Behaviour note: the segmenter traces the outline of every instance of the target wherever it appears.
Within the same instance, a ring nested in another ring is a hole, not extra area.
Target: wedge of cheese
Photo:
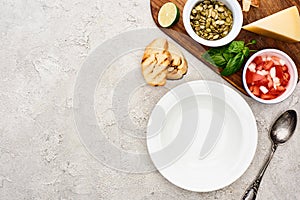
[[[259,34],[265,36],[273,38],[279,40],[287,42],[299,42],[300,40],[300,19],[298,10],[296,6],[294,6],[278,12],[274,14],[254,22],[247,25],[243,26],[243,29]]]

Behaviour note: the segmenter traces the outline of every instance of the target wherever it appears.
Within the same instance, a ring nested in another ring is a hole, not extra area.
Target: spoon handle
[[[278,145],[277,144],[273,144],[272,147],[272,151],[270,153],[268,158],[263,166],[260,171],[256,178],[252,183],[247,189],[242,198],[242,200],[255,200],[261,181],[266,170],[276,150]]]

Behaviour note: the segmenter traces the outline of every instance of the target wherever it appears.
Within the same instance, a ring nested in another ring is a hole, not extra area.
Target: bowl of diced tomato
[[[255,53],[250,57],[245,65],[242,76],[243,82],[244,87],[247,93],[254,99],[262,103],[271,104],[278,103],[284,100],[290,96],[294,90],[297,84],[298,80],[298,74],[296,66],[292,59],[285,53],[279,50],[275,49],[265,49]]]

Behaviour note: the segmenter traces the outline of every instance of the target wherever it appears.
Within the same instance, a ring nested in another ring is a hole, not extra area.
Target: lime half
[[[174,3],[170,2],[166,3],[160,8],[158,15],[158,22],[161,27],[169,27],[173,25],[178,22],[180,15],[179,9],[178,8]]]

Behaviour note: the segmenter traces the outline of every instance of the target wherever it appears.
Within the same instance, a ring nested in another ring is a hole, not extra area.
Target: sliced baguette
[[[143,56],[141,65],[142,67],[142,73],[147,83],[153,86],[160,86],[165,85],[166,81],[167,72],[167,68],[170,64],[170,59],[171,55],[170,54],[167,50],[168,46],[168,43],[166,39],[159,38],[151,42],[146,48]]]
[[[180,50],[173,43],[169,42],[165,39],[159,38],[152,41],[145,49],[141,64],[142,68],[142,73],[146,81],[149,85],[156,86],[161,86],[166,84],[166,80],[168,79],[172,80],[181,79],[186,72],[188,67],[187,62]]]
[[[188,66],[187,67],[187,62],[181,51],[176,47],[173,43],[169,42],[168,49],[171,55],[171,65],[172,66],[168,67],[174,70],[168,70],[167,79],[174,80],[180,79],[186,74]]]

